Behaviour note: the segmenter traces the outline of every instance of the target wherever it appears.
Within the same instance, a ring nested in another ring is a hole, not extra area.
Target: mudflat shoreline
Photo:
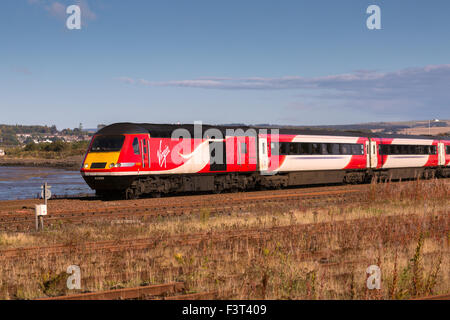
[[[71,170],[79,170],[83,160],[83,156],[76,156],[63,159],[49,159],[27,158],[10,158],[4,157],[0,158],[0,166],[30,167],[38,167],[55,168]]]

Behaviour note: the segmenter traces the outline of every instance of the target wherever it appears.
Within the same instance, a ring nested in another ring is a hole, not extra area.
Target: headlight
[[[115,166],[114,163],[111,163],[109,166],[109,168],[113,168]]]
[[[135,166],[135,163],[118,163],[117,162],[116,167],[131,167]]]
[[[85,169],[86,167],[86,169],[90,166],[86,163],[84,166]]]

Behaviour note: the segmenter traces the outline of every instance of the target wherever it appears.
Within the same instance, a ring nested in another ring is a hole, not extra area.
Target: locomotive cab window
[[[139,143],[138,138],[134,138],[132,145],[133,149],[135,155],[139,155],[140,153],[139,147]]]
[[[95,137],[90,150],[92,152],[115,152],[120,151],[124,142],[125,136],[121,135],[104,135],[100,136]]]

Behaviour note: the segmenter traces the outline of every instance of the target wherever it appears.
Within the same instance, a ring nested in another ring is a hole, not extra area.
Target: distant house
[[[0,149],[0,156],[5,156],[5,153],[3,149]]]

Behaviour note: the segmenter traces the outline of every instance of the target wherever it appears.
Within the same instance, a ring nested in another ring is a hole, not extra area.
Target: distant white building
[[[0,149],[0,156],[5,156],[5,153],[3,149]]]

